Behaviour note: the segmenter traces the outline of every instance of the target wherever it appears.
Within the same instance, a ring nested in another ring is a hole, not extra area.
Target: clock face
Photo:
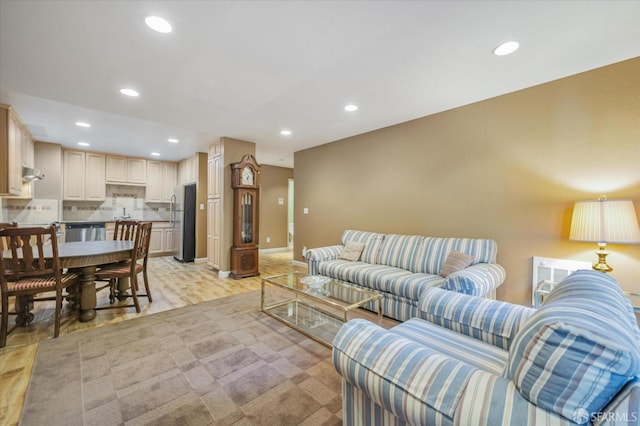
[[[246,166],[248,167],[243,168],[241,178],[241,183],[244,185],[253,185],[254,183],[254,175],[253,171],[250,167]]]

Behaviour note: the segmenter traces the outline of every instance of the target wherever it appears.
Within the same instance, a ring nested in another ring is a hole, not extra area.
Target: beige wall
[[[260,249],[281,248],[287,248],[287,243],[288,223],[287,218],[288,214],[288,187],[289,179],[293,179],[293,169],[266,165],[262,165],[259,177],[260,191],[260,208],[259,241]],[[282,205],[278,202],[281,197],[284,203]],[[271,239],[267,244],[267,237]]]
[[[609,199],[631,197],[640,208],[640,57],[631,60],[412,121],[295,153],[295,259],[302,261],[301,249],[337,243],[344,229],[429,235],[492,238],[499,244],[498,262],[507,269],[508,278],[498,292],[498,298],[528,305],[531,299],[531,257],[535,256],[594,261],[596,244],[568,242],[571,212],[574,200],[594,199],[603,192]],[[615,268],[613,274],[624,289],[640,291],[640,246],[609,245],[608,263]],[[304,207],[309,208],[309,215],[301,214]]]

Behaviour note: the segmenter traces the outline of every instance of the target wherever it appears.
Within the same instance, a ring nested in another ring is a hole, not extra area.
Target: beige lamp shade
[[[574,207],[570,233],[570,240],[603,243],[632,244],[640,243],[640,230],[633,202],[629,200],[608,200],[579,201],[575,203]]]

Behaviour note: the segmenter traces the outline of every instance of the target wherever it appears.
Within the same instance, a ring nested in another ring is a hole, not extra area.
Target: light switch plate
[[[307,208],[303,208],[303,214],[308,215],[309,213],[309,209]]]

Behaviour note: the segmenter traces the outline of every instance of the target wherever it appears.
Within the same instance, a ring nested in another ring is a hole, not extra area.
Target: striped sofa
[[[497,245],[495,240],[463,238],[440,238],[410,235],[384,234],[346,229],[341,236],[341,244],[307,250],[305,255],[310,274],[328,276],[335,280],[378,292],[382,297],[382,307],[384,315],[402,321],[418,316],[418,307],[422,293],[428,287],[439,287],[457,292],[478,296],[495,298],[496,288],[503,283],[506,275],[504,269],[496,263]],[[441,269],[447,257],[454,250],[474,257],[471,266],[450,274],[446,278],[440,275]],[[364,244],[364,248],[357,261],[339,259],[346,245],[350,241]]]
[[[639,425],[640,421],[640,331],[631,305],[612,276],[590,270],[576,271],[558,284],[538,310],[532,308],[431,288],[426,289],[420,305],[424,319],[415,318],[387,330],[363,319],[349,321],[341,328],[333,343],[333,364],[343,378],[343,423],[349,425],[386,425],[401,424],[424,425]]]

